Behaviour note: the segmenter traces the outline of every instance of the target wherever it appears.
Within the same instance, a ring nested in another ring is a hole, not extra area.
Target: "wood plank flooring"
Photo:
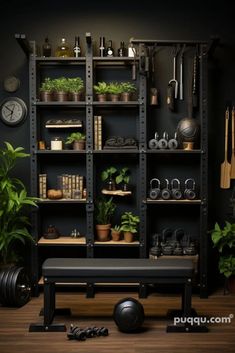
[[[86,353],[153,353],[203,353],[207,352],[214,353],[235,353],[235,317],[230,324],[209,324],[209,333],[165,333],[167,321],[165,316],[168,308],[180,308],[180,297],[176,294],[167,295],[155,293],[149,295],[148,299],[139,299],[144,306],[146,317],[143,331],[137,334],[126,334],[119,332],[112,318],[113,307],[118,300],[128,296],[138,298],[137,293],[105,292],[97,293],[95,299],[86,299],[84,293],[69,292],[60,292],[57,296],[57,307],[70,307],[72,311],[72,317],[56,317],[56,322],[64,322],[69,327],[70,323],[83,327],[94,325],[107,327],[110,333],[109,337],[97,337],[83,342],[67,340],[66,333],[28,333],[29,323],[42,321],[42,317],[39,317],[39,312],[42,307],[42,294],[37,298],[32,298],[28,304],[18,309],[0,307],[0,353],[71,353],[75,352]],[[209,317],[235,315],[235,296],[229,295],[224,296],[221,290],[212,295],[207,299],[201,299],[197,296],[193,296],[193,306],[200,315]]]

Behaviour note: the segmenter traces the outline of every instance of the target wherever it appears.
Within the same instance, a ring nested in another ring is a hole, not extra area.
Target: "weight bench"
[[[181,315],[185,318],[192,315],[191,300],[192,287],[193,267],[192,261],[187,259],[167,259],[161,258],[157,260],[147,259],[110,259],[86,258],[82,259],[74,258],[49,258],[43,263],[42,272],[44,279],[44,296],[43,323],[30,324],[29,332],[60,331],[66,331],[66,326],[63,324],[57,324],[53,323],[54,316],[65,309],[56,309],[55,298],[55,291],[56,283],[77,283],[81,282],[89,284],[94,284],[98,282],[107,283],[139,283],[143,286],[146,284],[178,284],[183,286],[182,295],[182,311]],[[167,332],[183,332],[204,331],[201,326],[196,326],[185,324],[183,325],[167,325]]]

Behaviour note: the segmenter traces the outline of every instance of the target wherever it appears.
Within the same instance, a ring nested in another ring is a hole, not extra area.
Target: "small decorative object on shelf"
[[[74,56],[75,57],[77,58],[81,56],[81,53],[80,40],[79,36],[75,36],[75,43],[73,48],[73,52]]]
[[[102,150],[102,116],[94,116],[94,149],[97,150]]]
[[[53,225],[49,225],[47,229],[46,233],[44,233],[43,237],[46,239],[56,239],[60,237],[60,234],[56,227]]]
[[[193,149],[195,145],[198,141],[200,131],[200,127],[199,123],[196,119],[192,118],[185,118],[180,120],[177,126],[177,134],[179,141],[183,147],[185,149],[189,150]]]
[[[47,197],[50,199],[54,200],[61,199],[63,197],[63,193],[61,189],[48,189],[47,193]]]
[[[65,38],[63,38],[62,37],[61,42],[58,46],[56,50],[55,55],[57,57],[71,57],[72,55],[71,49],[69,44],[67,43]]]
[[[62,150],[63,148],[63,142],[61,138],[62,137],[54,137],[51,141],[51,150]]]
[[[73,238],[80,238],[81,236],[80,232],[79,232],[76,228],[72,230],[70,236]]]
[[[116,186],[114,177],[117,172],[117,169],[114,167],[112,166],[106,169],[107,170],[102,171],[101,176],[101,180],[106,182],[106,186],[108,191],[112,191],[116,190]]]
[[[105,37],[101,36],[103,37],[100,37],[100,41],[99,52],[100,57],[104,57],[106,55],[105,42]]]
[[[118,136],[114,136],[106,140],[104,147],[104,149],[137,149],[137,143],[135,139],[133,138],[126,138]]]
[[[73,144],[73,149],[76,150],[84,150],[85,148],[85,143],[86,135],[80,132],[73,132],[72,134],[67,137],[66,144]]]
[[[114,50],[112,46],[112,40],[110,40],[109,39],[108,44],[106,51],[106,56],[109,57],[113,57],[114,55]]]
[[[120,230],[123,231],[124,235],[124,240],[129,243],[134,241],[134,234],[137,233],[138,224],[140,223],[140,219],[139,216],[135,215],[131,212],[125,212],[121,217],[121,226]]]
[[[82,121],[78,119],[50,119],[46,121],[45,127],[48,128],[76,128],[74,127],[78,128],[82,127]]]
[[[118,50],[118,57],[125,57],[126,55],[126,50],[125,46],[124,41],[121,41],[120,44],[120,46]]]
[[[39,150],[45,150],[46,148],[46,146],[45,141],[42,140],[38,142],[38,146]]]
[[[132,42],[131,44],[131,39],[132,39],[131,37],[130,42],[128,45],[128,57],[133,57],[133,58],[137,56],[137,51],[133,44]]]
[[[119,225],[115,225],[112,229],[111,227],[111,232],[112,240],[115,241],[120,241],[121,239],[122,232],[121,231],[121,226]]]
[[[46,37],[44,43],[42,47],[42,53],[44,57],[50,57],[51,55],[51,43],[50,45],[48,37]]]

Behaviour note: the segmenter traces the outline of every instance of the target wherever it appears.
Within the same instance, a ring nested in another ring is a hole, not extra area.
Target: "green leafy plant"
[[[97,199],[95,203],[95,214],[96,224],[110,224],[112,216],[114,215],[116,208],[116,206],[113,201],[113,198],[106,199],[105,197],[100,197],[102,198]]]
[[[50,79],[52,78],[46,77],[48,78],[45,78],[44,82],[42,82],[40,89],[41,92],[53,92],[55,87],[54,84],[54,80]]]
[[[15,243],[18,241],[24,244],[26,240],[32,240],[32,237],[27,228],[30,225],[28,217],[24,215],[24,210],[26,206],[36,206],[37,198],[28,196],[26,188],[20,179],[11,177],[11,172],[14,168],[18,160],[29,156],[29,154],[23,153],[24,149],[21,147],[14,148],[10,143],[5,142],[5,147],[0,149],[0,257],[2,263],[6,264],[17,258],[17,254],[14,248]]]
[[[82,92],[82,91],[84,88],[84,84],[83,80],[79,77],[75,77],[77,78],[68,78],[67,81],[68,87],[68,91],[71,92],[77,93]]]
[[[129,82],[121,82],[119,85],[122,93],[131,93],[136,91],[136,87],[133,83]]]
[[[93,87],[96,94],[104,94],[108,93],[108,84],[105,82],[98,82],[96,86],[95,84]]]
[[[139,225],[140,220],[139,216],[135,215],[131,212],[125,212],[121,217],[121,231],[126,232],[137,233],[138,223]]]
[[[129,172],[129,168],[125,167],[121,169],[118,175],[117,175],[115,180],[117,184],[119,184],[123,182],[125,184],[129,184],[130,179]]]
[[[106,169],[107,170],[102,171],[101,176],[101,180],[104,181],[105,181],[112,178],[117,171],[118,170],[114,167],[112,166]]]
[[[214,245],[218,250],[221,255],[220,256],[218,266],[220,273],[223,274],[227,278],[231,276],[231,275],[235,275],[235,223],[230,223],[226,221],[224,228],[221,228],[217,222],[214,228],[211,232],[211,238]]]
[[[106,91],[110,94],[119,95],[122,91],[120,83],[116,82],[112,82],[108,84],[108,91]]]
[[[64,77],[61,77],[57,78],[53,80],[54,84],[54,91],[57,92],[69,92],[69,86],[68,79]]]
[[[80,132],[74,132],[70,134],[67,138],[65,143],[68,144],[70,144],[74,142],[74,141],[78,141],[85,140],[86,136],[86,135]]]
[[[111,228],[111,230],[117,232],[121,232],[121,226],[119,225],[115,225],[115,226]]]

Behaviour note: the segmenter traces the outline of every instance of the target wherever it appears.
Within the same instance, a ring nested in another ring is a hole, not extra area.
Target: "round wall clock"
[[[20,86],[20,81],[17,77],[13,76],[9,76],[5,78],[3,84],[4,88],[6,91],[11,93],[17,91],[17,90]]]
[[[3,101],[2,102],[0,106],[0,117],[3,122],[8,125],[13,126],[17,125],[24,121],[27,115],[27,107],[24,101],[21,99],[17,97],[11,97],[7,98]]]

